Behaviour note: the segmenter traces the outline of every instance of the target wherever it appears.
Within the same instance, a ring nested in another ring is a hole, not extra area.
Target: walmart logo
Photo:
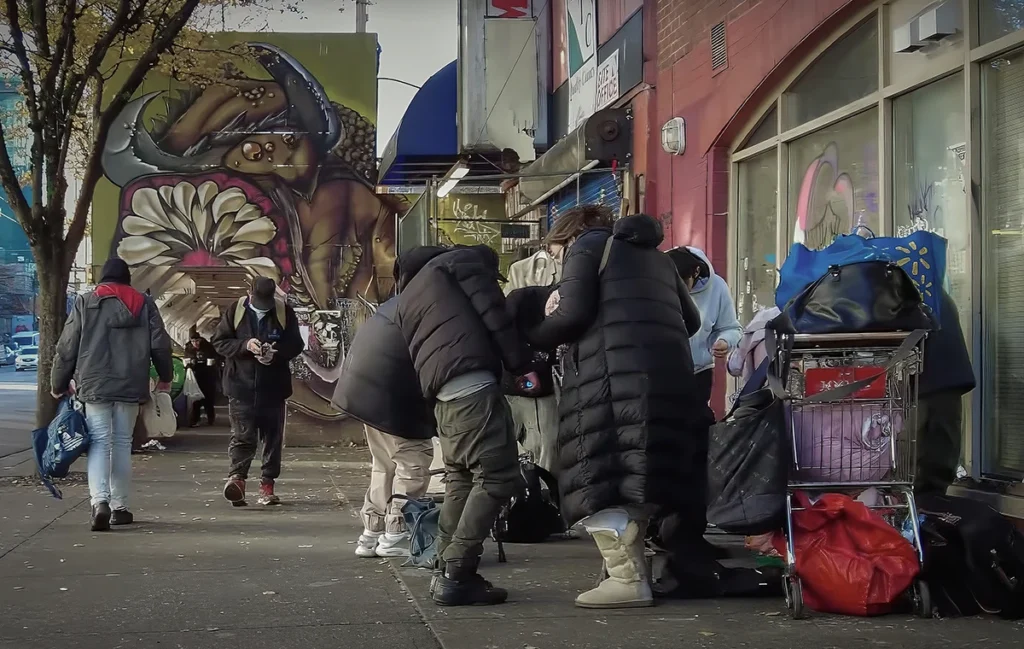
[[[909,241],[906,246],[899,245],[894,248],[905,256],[896,260],[897,265],[906,270],[925,297],[932,297],[933,282],[928,277],[928,272],[933,268],[926,257],[929,253],[928,246],[920,246],[914,241]]]

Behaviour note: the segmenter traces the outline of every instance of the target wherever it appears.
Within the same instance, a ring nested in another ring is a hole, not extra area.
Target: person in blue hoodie
[[[690,294],[701,314],[701,328],[690,337],[691,351],[698,388],[706,402],[711,400],[715,362],[719,359],[725,359],[738,345],[744,331],[737,318],[735,307],[726,281],[715,273],[712,265],[703,251],[695,247],[681,246],[668,251],[669,256],[675,264],[680,276],[690,290]]]

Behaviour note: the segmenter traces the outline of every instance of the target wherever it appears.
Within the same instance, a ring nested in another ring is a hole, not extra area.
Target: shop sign
[[[531,0],[487,0],[486,18],[532,18],[532,11]]]
[[[600,110],[610,105],[618,99],[620,95],[619,72],[619,52],[617,48],[601,62],[597,69],[596,94],[596,110]]]
[[[566,38],[569,68],[568,129],[571,132],[596,110],[597,92],[597,64],[596,59],[597,49],[595,0],[566,0]]]

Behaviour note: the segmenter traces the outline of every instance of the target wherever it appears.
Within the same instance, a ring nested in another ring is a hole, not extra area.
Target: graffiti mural
[[[294,405],[308,414],[329,418],[339,416],[328,403],[340,370],[345,340],[350,339],[364,301],[377,302],[391,291],[397,202],[373,192],[376,173],[375,90],[347,93],[344,80],[367,75],[375,79],[377,46],[370,35],[319,35],[319,46],[302,50],[310,60],[330,52],[337,74],[326,80],[324,62],[320,60],[320,79],[304,65],[296,40],[283,35],[261,34],[262,39],[291,42],[291,47],[245,39],[257,65],[218,82],[196,88],[168,82],[163,90],[141,94],[127,105],[105,143],[102,169],[117,191],[116,223],[110,229],[109,250],[135,267],[154,266],[179,270],[198,267],[232,266],[276,280],[289,301],[303,316],[307,350],[297,366]],[[324,90],[328,80],[335,93]]]
[[[828,245],[839,235],[845,233],[844,223],[852,223],[854,214],[854,191],[853,182],[849,174],[839,171],[837,144],[833,142],[828,144],[822,154],[813,160],[804,173],[797,200],[794,242],[803,244],[812,249],[821,249]]]

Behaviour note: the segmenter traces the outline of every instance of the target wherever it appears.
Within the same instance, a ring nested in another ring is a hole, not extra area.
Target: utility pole
[[[354,0],[356,7],[356,33],[366,33],[367,25],[369,18],[367,8],[370,4],[370,0]]]

